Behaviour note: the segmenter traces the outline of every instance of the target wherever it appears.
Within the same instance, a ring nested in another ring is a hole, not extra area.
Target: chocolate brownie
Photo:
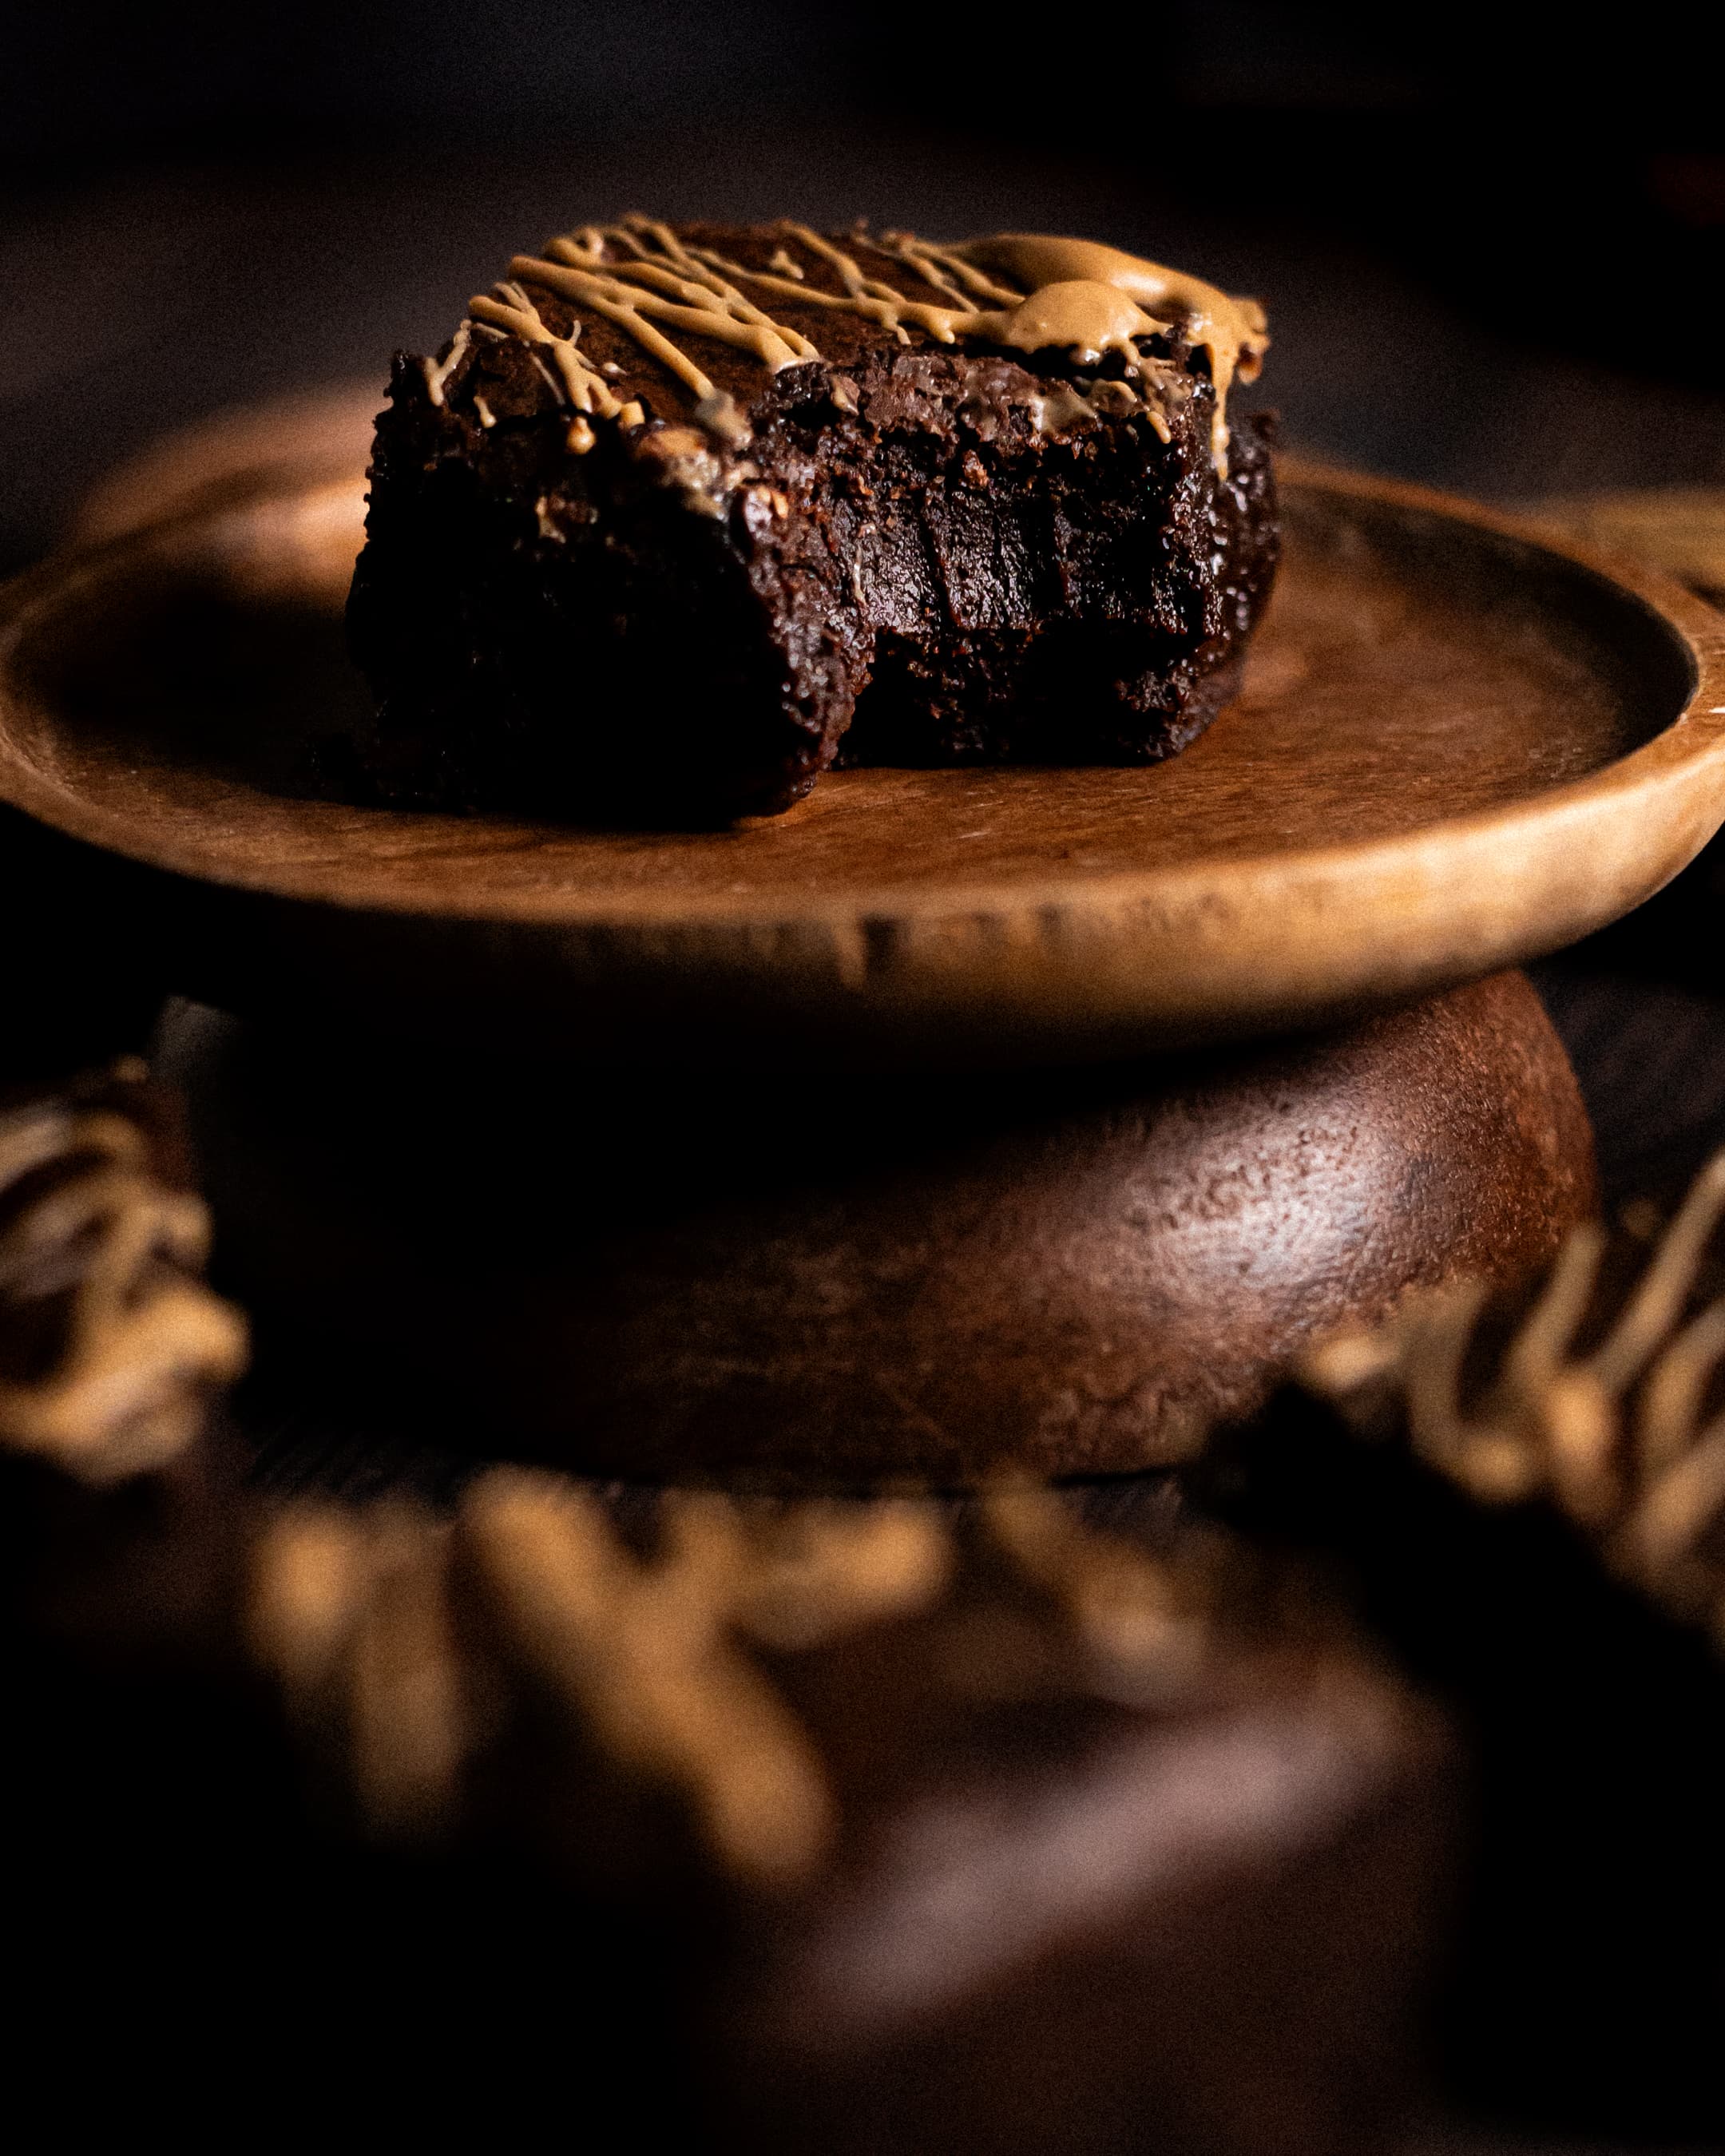
[[[1471,2107],[1604,2138],[1725,2146],[1725,2092],[1716,2065],[1725,2007],[1725,1845],[1718,1830],[1718,1794],[1725,1776],[1725,1155],[1704,1174],[1651,1255],[1639,1206],[1615,1235],[1579,1229],[1525,1313],[1458,1289],[1412,1299],[1388,1327],[1332,1342],[1256,1426],[1219,1435],[1201,1473],[1202,1496],[1237,1525],[1344,1565],[1363,1614],[1421,1681],[1447,1699],[1475,1737],[1481,1803],[1479,1842],[1452,1975],[1438,2023],[1446,2076]]]
[[[1458,1758],[1449,1722],[1310,1604],[1297,1577],[1163,1508],[1126,1535],[1098,1533],[1050,1492],[998,1490],[963,1517],[916,1499],[777,1507],[702,1495],[600,1496],[591,1486],[504,1468],[482,1475],[444,1515],[397,1500],[230,1506],[226,1565],[198,1553],[209,1512],[128,1487],[58,1512],[52,1596],[39,1606],[40,1718],[21,1732],[39,1866],[54,1851],[48,1923],[105,1955],[111,1925],[159,1904],[188,1961],[246,1999],[303,2075],[328,2063],[329,2032],[362,2027],[396,2082],[449,2097],[505,2080],[521,2103],[570,2090],[653,2145],[878,2156],[1348,2156],[1379,2148],[1410,2087],[1412,2035],[1448,1896]],[[90,1910],[62,1836],[75,1819],[107,1878],[109,1907]],[[165,1596],[163,1557],[178,1543],[190,1585]],[[79,1732],[69,1748],[32,1740],[70,1713]]]
[[[30,1853],[11,1936],[37,1977],[23,2047],[53,2081],[88,2029],[63,2003],[78,1970],[96,1965],[126,1997],[104,2062],[154,2071],[192,2025],[227,2058],[261,2041],[321,2103],[352,2071],[345,2032],[362,2028],[393,2092],[445,2104],[454,2094],[542,2102],[571,2088],[645,2138],[755,2151],[1168,2151],[1168,2156],[1331,2156],[1373,2148],[1405,2092],[1409,2038],[1447,1881],[1456,1750],[1449,1723],[1328,1618],[1298,1573],[1183,1516],[1168,1485],[1136,1492],[1127,1532],[1101,1532],[1068,1497],[998,1485],[959,1507],[918,1497],[803,1503],[588,1486],[510,1467],[484,1471],[446,1501],[269,1499],[246,1485],[234,1434],[197,1441],[203,1407],[239,1367],[239,1321],[198,1286],[196,1201],[175,1212],[156,1108],[130,1069],[11,1118],[6,1222],[43,1278],[84,1283],[84,1364],[44,1357],[30,1298],[0,1294],[0,1368],[28,1373],[0,1394],[0,1666],[8,1678],[14,1838]],[[179,1958],[167,1985],[152,1966],[165,1938]],[[161,1244],[170,1275],[131,1270]]]
[[[902,234],[824,236],[800,225],[675,227],[636,217],[557,238],[480,297],[436,361],[398,356],[376,439],[367,533],[348,608],[352,647],[381,701],[373,728],[333,760],[351,782],[400,803],[707,820],[785,808],[832,763],[1144,762],[1184,747],[1232,695],[1275,568],[1276,531],[1266,419],[1228,420],[1230,382],[1255,376],[1266,341],[1261,311],[1194,279],[1098,244],[1015,234],[939,248]]]
[[[210,1227],[203,1201],[187,1187],[189,1164],[176,1099],[148,1082],[143,1065],[131,1057],[56,1094],[0,1101],[0,1451],[45,1460],[95,1483],[125,1476],[173,1457],[201,1428],[208,1398],[238,1375],[246,1359],[246,1328],[240,1315],[212,1293],[201,1279]]]
[[[888,2156],[959,2150],[1321,2156],[1375,2147],[1406,2089],[1410,2028],[1444,1902],[1456,1787],[1446,1724],[1238,1546],[1170,1518],[1148,1543],[1096,1533],[1052,1492],[996,1491],[955,1526],[929,1504],[880,1502],[750,1512],[715,1498],[676,1499],[647,1563],[619,1548],[593,1502],[553,1480],[503,1474],[475,1489],[455,1528],[453,1598],[490,1681],[511,1819],[534,1791],[540,1846],[588,1897],[681,1911],[683,1999],[671,2029],[710,2147]],[[640,1824],[668,1797],[665,1838],[639,1845]],[[692,1861],[680,1875],[666,1856],[693,1836]]]

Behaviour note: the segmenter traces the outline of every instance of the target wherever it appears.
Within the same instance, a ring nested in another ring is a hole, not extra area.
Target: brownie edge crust
[[[1278,547],[1267,418],[1226,421],[1229,381],[1253,377],[1266,341],[1256,306],[1112,249],[1017,235],[938,249],[897,234],[829,239],[799,225],[670,227],[634,218],[552,241],[542,258],[517,257],[435,361],[398,356],[373,452],[367,532],[348,605],[349,639],[378,701],[370,727],[330,752],[326,769],[341,788],[404,806],[511,809],[572,820],[715,821],[788,808],[831,764],[1152,762],[1185,747],[1237,690],[1247,640],[1269,592]]]

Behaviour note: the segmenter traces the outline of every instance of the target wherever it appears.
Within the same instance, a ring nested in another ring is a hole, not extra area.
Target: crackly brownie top
[[[1193,277],[1094,242],[1013,233],[946,246],[896,232],[829,238],[789,219],[763,227],[677,225],[632,215],[614,224],[588,225],[549,241],[542,255],[517,255],[490,294],[478,295],[442,357],[422,362],[433,403],[457,383],[481,425],[537,408],[546,393],[571,410],[570,447],[578,454],[591,445],[593,417],[631,429],[654,417],[692,420],[732,449],[751,435],[751,413],[781,371],[820,362],[841,371],[883,345],[959,345],[1024,354],[1060,352],[1073,367],[1107,369],[1114,403],[1128,395],[1163,435],[1178,369],[1168,355],[1203,352],[1215,391],[1213,449],[1219,470],[1227,470],[1226,396],[1232,378],[1254,379],[1268,342],[1262,309]]]

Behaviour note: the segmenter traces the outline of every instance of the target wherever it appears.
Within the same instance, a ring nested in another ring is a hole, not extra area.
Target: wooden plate
[[[1549,497],[1526,505],[1526,513],[1533,520],[1587,542],[1638,558],[1677,579],[1717,606],[1725,606],[1725,486],[1691,486],[1641,489],[1580,495]]]
[[[679,1052],[749,1061],[798,1051],[891,1060],[1122,1055],[1317,1020],[1473,977],[1562,945],[1639,904],[1685,864],[1725,818],[1725,620],[1671,583],[1468,505],[1373,479],[1290,467],[1287,562],[1241,699],[1182,757],[1152,769],[875,771],[831,775],[791,814],[711,834],[593,833],[514,820],[367,811],[309,798],[299,782],[305,741],[340,726],[364,694],[343,655],[339,614],[362,516],[357,480],[293,481],[48,564],[13,588],[0,611],[0,797],[138,867],[137,903],[156,906],[177,985],[239,1008],[310,1000],[385,1026],[517,1038],[596,1058]]]

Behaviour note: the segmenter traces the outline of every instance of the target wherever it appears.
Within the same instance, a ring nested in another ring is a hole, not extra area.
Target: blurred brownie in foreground
[[[119,1480],[173,1459],[201,1431],[208,1402],[240,1373],[246,1358],[246,1327],[240,1314],[211,1292],[202,1278],[209,1237],[208,1210],[189,1185],[190,1162],[175,1097],[150,1084],[142,1063],[129,1057],[53,1093],[0,1096],[0,1451],[44,1460],[93,1484]]]
[[[163,1994],[137,1986],[126,2039],[166,2040],[185,2023],[293,2052],[297,2093],[347,2082],[353,2055],[327,2032],[363,2027],[408,2102],[477,2098],[539,2102],[572,2084],[649,2143],[847,2155],[1342,2156],[1381,2148],[1409,2098],[1415,2026],[1451,1883],[1457,1758],[1448,1722],[1334,1626],[1296,1572],[1168,1516],[1131,1538],[1095,1534],[1053,1493],[1000,1490],[963,1512],[912,1499],[785,1504],[698,1494],[599,1496],[553,1476],[491,1470],[443,1514],[398,1500],[258,1502],[197,1454],[118,1488],[34,1494],[28,1585],[13,1597],[19,1797],[33,1860],[21,1947],[58,1970],[171,1930],[191,1973]]]
[[[1725,1758],[1725,1257],[1717,1231],[1725,1203],[1724,1156],[1705,1172],[1664,1234],[1633,1208],[1623,1231],[1576,1230],[1537,1295],[1519,1309],[1496,1305],[1478,1282],[1414,1296],[1388,1327],[1333,1341],[1256,1425],[1219,1437],[1196,1476],[1197,1494],[1239,1527],[1341,1561],[1363,1613],[1418,1681],[1446,1700],[1476,1741],[1481,1838],[1442,2027],[1445,2066],[1465,2101],[1550,2129],[1725,2145],[1725,2091],[1717,2071],[1718,2030],[1725,2025],[1725,1845],[1717,1822]]]
[[[472,1486],[451,1522],[302,1507],[277,1518],[260,1549],[250,1630],[333,1790],[386,1835],[535,1852],[572,1938],[652,1938],[657,1979],[635,1992],[606,2050],[686,2107],[701,2147],[918,2156],[944,2151],[1324,2156],[1373,2147],[1407,2093],[1410,2026],[1439,1926],[1458,1789],[1445,1722],[1324,1620],[1286,1569],[1268,1573],[1224,1537],[1173,1526],[1160,1548],[1091,1532],[1052,1492],[998,1491],[959,1522],[929,1502],[761,1502],[674,1494],[622,1529],[593,1493],[554,1476],[496,1470]]]
[[[850,2155],[1349,2156],[1381,2147],[1409,2094],[1418,2012],[1448,1898],[1459,1791],[1451,1724],[1343,1627],[1302,1571],[1186,1517],[1166,1483],[1134,1491],[1132,1533],[1100,1533],[1067,1495],[993,1485],[957,1504],[910,1496],[798,1502],[590,1484],[506,1466],[480,1471],[441,1509],[398,1496],[268,1501],[246,1486],[239,1445],[202,1436],[206,1411],[244,1362],[243,1323],[199,1281],[203,1209],[175,1181],[167,1108],[134,1066],[21,1108],[4,1124],[11,1282],[0,1276],[1,1666],[7,1671],[15,1830],[31,1857],[12,1937],[38,1977],[23,2030],[31,2066],[54,2081],[88,2029],[63,1999],[92,1967],[125,1988],[120,2056],[169,2057],[189,2020],[219,2046],[292,2056],[296,2099],[347,2082],[353,2053],[327,2032],[364,2028],[398,2083],[439,2102],[496,2090],[581,2091],[649,2143]],[[165,1985],[151,1962],[167,1938],[186,1971]]]
[[[519,810],[547,817],[714,821],[787,808],[834,762],[1147,762],[1184,747],[1234,693],[1277,555],[1266,421],[1228,419],[1230,382],[1255,377],[1267,341],[1261,311],[1194,278],[1093,243],[1016,234],[941,247],[901,234],[823,235],[799,224],[675,227],[636,216],[558,237],[479,298],[437,360],[398,357],[371,466],[371,511],[348,612],[352,650],[381,701],[372,731],[330,752],[331,773],[389,802]]]

